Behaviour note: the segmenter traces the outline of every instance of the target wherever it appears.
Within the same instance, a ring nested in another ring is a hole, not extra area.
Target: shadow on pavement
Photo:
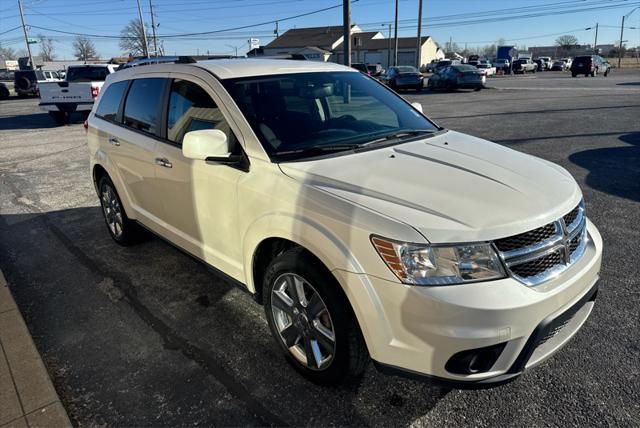
[[[640,131],[620,136],[620,140],[629,145],[621,147],[612,147],[588,150],[575,153],[568,157],[571,162],[588,170],[589,172],[586,178],[586,183],[592,188],[609,194],[636,201],[640,201]]]
[[[79,425],[357,425],[406,426],[427,413],[447,394],[448,390],[424,383],[384,376],[370,366],[361,380],[348,386],[335,388],[321,387],[308,382],[289,367],[269,332],[262,307],[248,294],[196,261],[158,239],[152,238],[137,246],[125,248],[115,244],[108,235],[99,207],[86,207],[38,214],[13,214],[0,216],[0,264],[71,418]]]
[[[640,82],[624,82],[620,83],[615,84],[617,85],[624,86],[640,86]]]
[[[55,128],[63,125],[58,124],[45,112],[42,113],[26,114],[21,115],[0,117],[0,130],[23,129],[44,129]],[[85,120],[78,112],[71,115],[70,124],[81,123]]]

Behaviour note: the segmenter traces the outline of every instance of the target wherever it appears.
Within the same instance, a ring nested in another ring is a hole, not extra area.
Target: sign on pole
[[[28,38],[27,40],[28,44],[36,44],[40,41],[36,38]]]
[[[259,39],[255,38],[251,38],[249,41],[249,50],[257,49],[260,47],[260,43]]]

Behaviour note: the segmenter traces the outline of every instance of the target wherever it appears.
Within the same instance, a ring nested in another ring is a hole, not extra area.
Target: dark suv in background
[[[14,78],[14,89],[18,96],[22,97],[31,96],[38,96],[38,83],[46,81],[45,73],[41,70],[21,70],[19,71],[15,71]]]
[[[573,59],[570,69],[572,77],[575,77],[580,74],[584,74],[585,78],[589,76],[593,77],[602,72],[605,77],[610,73],[611,66],[604,58],[598,55],[588,55],[586,56],[579,56]]]

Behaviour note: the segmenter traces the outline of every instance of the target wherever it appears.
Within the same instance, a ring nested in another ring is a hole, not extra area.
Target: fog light
[[[462,351],[455,354],[446,362],[445,369],[451,373],[458,374],[473,374],[487,372],[492,368],[506,346],[506,342],[486,347]]]

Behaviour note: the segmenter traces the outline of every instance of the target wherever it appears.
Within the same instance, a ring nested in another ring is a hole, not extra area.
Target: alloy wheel
[[[115,238],[120,238],[123,232],[123,219],[121,207],[115,192],[110,185],[104,184],[102,188],[101,197],[101,202],[104,214],[108,227]]]
[[[335,329],[328,308],[315,288],[300,276],[292,273],[284,273],[277,278],[270,297],[273,320],[282,342],[296,360],[309,369],[318,371],[326,369],[334,358],[336,347]]]

